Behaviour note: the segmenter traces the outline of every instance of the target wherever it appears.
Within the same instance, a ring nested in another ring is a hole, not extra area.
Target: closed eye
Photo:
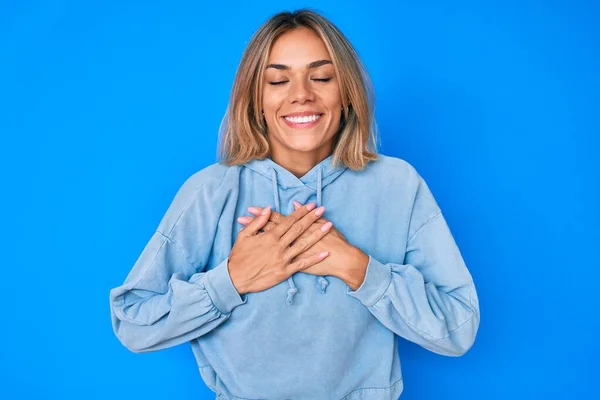
[[[311,80],[319,82],[328,82],[333,78],[312,78]],[[288,82],[289,81],[276,81],[272,82],[269,82],[270,85],[281,85]]]

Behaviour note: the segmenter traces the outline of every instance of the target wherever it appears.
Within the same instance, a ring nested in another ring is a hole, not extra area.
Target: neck
[[[287,170],[299,178],[303,176],[316,165],[331,154],[331,149],[329,146],[325,146],[314,151],[308,152],[297,151],[286,149],[279,149],[275,146],[272,145],[270,157],[273,161]]]

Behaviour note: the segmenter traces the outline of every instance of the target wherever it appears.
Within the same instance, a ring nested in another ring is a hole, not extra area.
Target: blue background
[[[178,188],[189,175],[215,161],[218,130],[241,53],[256,28],[274,12],[308,5],[322,12],[345,32],[365,62],[375,84],[382,153],[409,160],[426,179],[443,210],[480,293],[482,321],[475,345],[463,358],[442,357],[402,340],[401,357],[406,386],[402,399],[571,399],[600,398],[597,381],[599,303],[595,291],[599,277],[598,240],[600,97],[600,7],[595,1],[402,1],[397,3],[340,1],[302,2],[164,2],[0,1],[0,158],[3,212],[0,291],[2,298],[0,374],[0,398],[127,399],[214,399],[202,382],[188,344],[156,353],[134,354],[122,347],[111,330],[108,296],[110,288],[120,285],[166,210]]]

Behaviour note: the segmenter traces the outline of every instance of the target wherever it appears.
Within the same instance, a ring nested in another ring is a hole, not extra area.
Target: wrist
[[[230,268],[229,261],[228,262],[227,267],[229,276],[232,284],[240,296],[246,293],[246,289],[242,283],[236,278],[238,277],[233,275],[235,274],[232,274],[232,269]]]
[[[348,253],[348,257],[346,262],[342,264],[339,278],[345,282],[353,291],[357,290],[362,284],[366,275],[366,271],[369,261],[369,256],[357,247],[352,246],[351,250]]]

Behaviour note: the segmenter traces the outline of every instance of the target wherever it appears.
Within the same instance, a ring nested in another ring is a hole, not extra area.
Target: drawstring
[[[272,183],[274,207],[276,212],[280,212],[280,202],[278,188],[277,174],[274,168],[270,168]],[[292,300],[294,296],[298,291],[292,276],[287,279],[288,286],[286,302],[288,305],[292,305]],[[320,207],[322,202],[322,169],[319,167],[317,177],[317,207]],[[327,287],[329,283],[326,278],[320,276],[318,279],[319,288],[321,293],[325,293]]]
[[[275,209],[275,211],[280,212],[280,203],[278,191],[278,183],[275,169],[271,168],[270,170],[271,174],[272,182],[273,197]]]
[[[318,169],[317,178],[317,207],[320,207],[322,204],[322,169],[320,168]]]
[[[319,168],[317,172],[317,207],[320,207],[322,204],[322,168]],[[320,285],[320,291],[324,294],[329,283],[326,278],[322,277],[318,277],[318,281]]]
[[[326,278],[321,276],[318,280],[321,286],[320,287],[320,292],[324,294],[326,290],[327,286],[329,283]]]
[[[275,211],[280,212],[280,203],[278,191],[278,184],[276,172],[274,168],[270,168],[271,176],[272,180],[273,196]],[[291,306],[293,297],[298,291],[292,276],[290,276],[287,280],[289,288],[288,287],[287,294],[286,303]]]

